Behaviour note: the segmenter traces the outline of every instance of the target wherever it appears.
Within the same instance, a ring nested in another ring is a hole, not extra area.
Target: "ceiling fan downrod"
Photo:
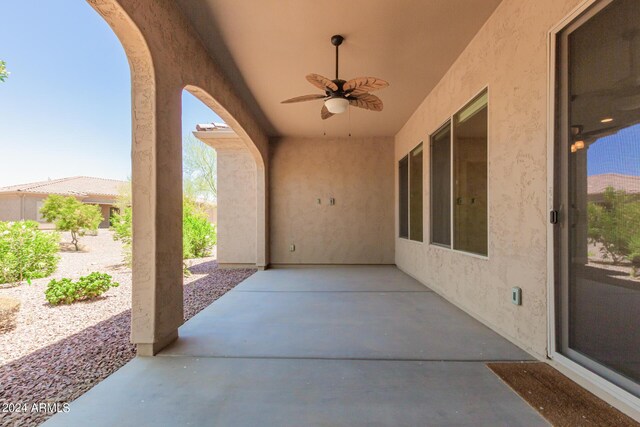
[[[338,74],[339,66],[339,47],[342,43],[344,41],[344,37],[340,35],[333,35],[331,38],[331,42],[336,48],[336,67],[335,65],[336,71],[336,80],[339,80]]]

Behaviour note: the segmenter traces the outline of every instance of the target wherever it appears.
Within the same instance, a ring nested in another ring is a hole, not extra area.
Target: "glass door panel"
[[[559,350],[577,362],[633,393],[640,394],[640,251],[640,2],[633,0],[603,1],[567,28],[560,37],[559,80],[559,123],[556,153],[557,169],[556,186],[561,220],[556,232],[559,310]]]

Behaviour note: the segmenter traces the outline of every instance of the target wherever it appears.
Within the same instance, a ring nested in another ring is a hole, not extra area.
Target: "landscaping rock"
[[[121,264],[121,243],[113,241],[111,232],[101,229],[97,237],[83,237],[84,252],[62,252],[59,269],[49,278],[34,280],[31,285],[24,284],[10,289],[0,289],[0,296],[19,299],[22,303],[14,330],[0,335],[0,403],[57,403],[61,404],[71,402],[121,367],[135,356],[135,348],[130,342],[131,270]],[[184,279],[184,306],[185,320],[190,318],[256,271],[254,270],[220,270],[213,258],[189,260],[192,276]],[[50,306],[44,298],[44,290],[51,278],[69,277],[75,279],[92,271],[99,271],[109,273],[120,285],[94,300],[78,302],[70,305]],[[53,412],[0,412],[0,425],[37,426],[54,414]]]

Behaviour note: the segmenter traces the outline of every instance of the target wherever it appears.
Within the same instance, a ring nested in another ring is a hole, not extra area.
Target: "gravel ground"
[[[118,369],[135,356],[135,348],[129,343],[131,280],[131,271],[121,264],[121,248],[119,243],[113,241],[110,232],[102,229],[98,235],[81,238],[82,252],[62,252],[58,271],[50,278],[34,280],[32,284],[0,290],[0,296],[11,296],[20,299],[22,303],[15,330],[0,335],[0,424],[15,426],[39,425],[53,414],[47,411],[32,411],[33,403],[69,403]],[[256,270],[219,270],[213,257],[190,262],[193,275],[185,279],[184,300],[185,320],[190,318],[252,274]],[[120,284],[96,300],[55,307],[49,306],[44,297],[44,289],[51,278],[76,278],[93,271],[107,272]],[[6,404],[27,404],[26,411],[7,412]],[[63,235],[62,242],[69,238]]]

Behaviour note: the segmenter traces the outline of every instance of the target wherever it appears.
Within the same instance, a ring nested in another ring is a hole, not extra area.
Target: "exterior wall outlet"
[[[334,198],[330,198],[329,200],[329,204],[332,206],[335,205],[335,200]]]
[[[294,252],[295,250],[295,244],[291,244],[289,248],[289,250],[290,252]]]
[[[513,304],[517,305],[521,305],[522,303],[522,292],[521,288],[517,287],[513,287],[512,289],[511,296],[511,300]]]

